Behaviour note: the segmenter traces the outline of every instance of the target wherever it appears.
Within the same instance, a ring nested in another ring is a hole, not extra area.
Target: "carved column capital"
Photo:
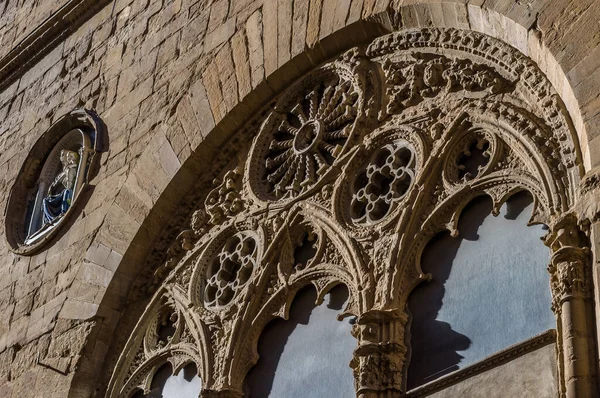
[[[359,317],[351,332],[359,342],[359,347],[355,350],[353,359],[350,364],[354,372],[357,393],[357,397],[387,397],[399,395],[402,391],[402,373],[406,357],[407,348],[404,341],[405,327],[408,317],[396,311],[380,310],[372,310]]]
[[[552,309],[556,314],[560,314],[562,303],[566,300],[573,298],[585,298],[591,296],[592,288],[590,269],[590,258],[589,241],[586,235],[579,225],[578,218],[571,213],[564,216],[555,223],[545,239],[545,243],[552,249],[552,256],[548,270],[551,276],[550,282],[553,296]]]
[[[589,252],[588,248],[569,248],[561,250],[553,255],[549,269],[551,276],[551,286],[553,297],[552,310],[559,314],[563,301],[574,298],[580,298],[584,299],[590,296],[592,291],[592,286],[590,273]]]

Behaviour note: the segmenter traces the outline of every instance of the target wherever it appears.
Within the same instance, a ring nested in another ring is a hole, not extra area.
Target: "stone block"
[[[223,101],[223,96],[220,85],[218,69],[216,62],[214,61],[210,63],[202,74],[202,83],[206,90],[207,97],[212,113],[214,117],[215,123],[219,122],[224,116],[221,112],[220,107]]]
[[[232,37],[235,32],[235,19],[233,18],[227,21],[211,32],[206,35],[204,43],[204,50],[208,53],[227,41]]]
[[[65,302],[63,307],[59,314],[59,318],[64,319],[82,320],[86,320],[92,318],[96,313],[98,309],[98,304],[80,301],[74,298],[68,298]]]
[[[307,28],[306,39],[306,43],[309,48],[314,47],[318,40],[320,31],[321,20],[322,0],[310,0]]]
[[[102,266],[89,262],[84,262],[80,267],[79,274],[77,278],[83,282],[94,285],[106,288],[111,281],[114,273],[110,270],[105,268]]]
[[[333,33],[334,25],[336,16],[337,0],[322,0],[321,21],[319,32],[319,39],[322,40],[326,37]]]
[[[248,50],[246,44],[245,30],[239,30],[233,37],[231,41],[233,60],[235,68],[235,72],[240,99],[248,95],[252,88],[251,83],[248,55]]]
[[[358,21],[361,17],[363,7],[364,3],[364,0],[352,0],[352,2],[349,10],[348,17],[345,25],[349,25],[353,23]]]
[[[263,29],[264,62],[265,73],[267,77],[277,70],[278,64],[278,1],[269,1],[264,4],[262,17]]]
[[[259,11],[255,11],[248,19],[246,23],[246,32],[248,44],[248,53],[252,84],[252,88],[256,88],[263,80],[265,75],[264,66],[264,60],[262,34],[262,15]]]
[[[229,0],[216,0],[210,7],[210,16],[208,22],[208,31],[211,32],[219,27],[224,23],[228,16],[229,4]]]
[[[293,3],[287,0],[278,0],[277,13],[277,66],[280,67],[291,59],[291,48],[293,20],[292,18],[293,14]]]

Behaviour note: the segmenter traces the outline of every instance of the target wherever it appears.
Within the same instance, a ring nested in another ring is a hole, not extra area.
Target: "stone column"
[[[400,397],[402,393],[402,372],[406,358],[407,348],[404,341],[405,328],[407,321],[407,316],[396,311],[378,310],[372,310],[360,316],[353,328],[352,334],[358,341],[358,347],[350,364],[354,372],[357,394],[358,398]]]
[[[549,270],[551,278],[550,282],[553,296],[552,308],[557,317],[559,330],[559,348],[562,378],[562,388],[566,398],[593,397],[598,396],[597,385],[596,357],[594,316],[592,286],[591,261],[588,239],[578,226],[576,217],[570,214],[561,219],[555,224],[545,241],[553,251]]]

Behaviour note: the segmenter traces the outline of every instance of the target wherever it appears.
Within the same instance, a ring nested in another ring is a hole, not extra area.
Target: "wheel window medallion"
[[[93,112],[84,110],[77,110],[62,117],[45,132],[34,145],[23,165],[12,189],[6,211],[7,239],[13,251],[19,254],[34,254],[48,243],[68,217],[73,213],[85,190],[96,153],[102,150],[102,124]]]
[[[363,99],[359,79],[349,69],[338,64],[325,67],[309,76],[286,92],[266,120],[256,140],[249,170],[255,170],[257,175],[250,175],[250,184],[260,200],[281,200],[292,199],[306,193],[318,183],[345,151],[348,143],[353,137],[355,128],[362,112]]]

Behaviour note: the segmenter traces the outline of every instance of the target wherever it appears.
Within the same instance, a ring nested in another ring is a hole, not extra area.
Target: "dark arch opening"
[[[167,362],[156,371],[152,380],[149,393],[146,396],[142,390],[138,390],[131,398],[197,398],[201,391],[201,382],[198,374],[198,370],[196,364],[192,362],[188,364],[176,374],[173,374],[173,369],[171,363]]]
[[[342,398],[354,395],[354,379],[349,365],[356,342],[349,332],[354,318],[339,321],[335,318],[342,311],[349,296],[347,286],[339,284],[325,296],[323,304],[316,306],[317,293],[312,285],[304,288],[298,292],[290,309],[289,320],[275,319],[266,326],[258,342],[259,361],[247,375],[245,385],[245,398],[283,397],[290,398],[304,398],[322,396]]]
[[[436,235],[425,248],[421,260],[423,271],[432,274],[433,280],[420,286],[411,294],[408,306],[412,316],[411,329],[411,360],[408,371],[407,388],[412,389],[481,360],[498,351],[555,327],[555,319],[550,307],[551,300],[548,275],[546,269],[550,254],[540,239],[546,228],[542,226],[526,226],[534,206],[531,196],[524,191],[512,196],[502,207],[498,217],[492,216],[492,200],[486,196],[475,198],[463,211],[458,224],[459,237],[453,238],[447,231]]]

